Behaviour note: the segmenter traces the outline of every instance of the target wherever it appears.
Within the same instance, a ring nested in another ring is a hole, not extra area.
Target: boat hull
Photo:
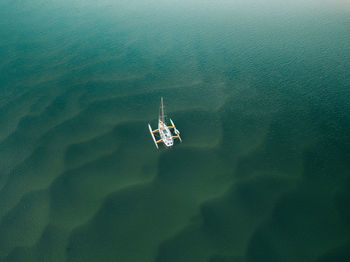
[[[166,147],[170,147],[174,145],[174,140],[170,130],[165,123],[163,123],[160,119],[158,124],[159,134],[163,142]]]

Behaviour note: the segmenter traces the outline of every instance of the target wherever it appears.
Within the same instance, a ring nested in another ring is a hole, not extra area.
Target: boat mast
[[[163,101],[163,97],[161,97],[161,120],[164,124],[164,112]]]

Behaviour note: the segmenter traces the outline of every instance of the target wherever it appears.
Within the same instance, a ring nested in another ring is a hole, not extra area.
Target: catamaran
[[[161,97],[161,103],[158,121],[158,129],[152,130],[152,129],[149,123],[148,125],[149,129],[150,132],[156,147],[159,148],[157,143],[163,142],[166,147],[170,147],[174,145],[174,139],[179,139],[181,143],[182,141],[180,135],[180,131],[176,128],[174,122],[170,119],[171,126],[167,126],[165,122],[164,109],[163,101],[163,97]],[[153,135],[157,132],[160,138],[159,140],[156,140],[155,135]],[[172,128],[175,134],[174,136],[170,130],[171,130]]]

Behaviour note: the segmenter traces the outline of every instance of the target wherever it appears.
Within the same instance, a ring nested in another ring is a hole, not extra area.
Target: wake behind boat
[[[174,139],[177,138],[182,142],[180,135],[180,131],[176,129],[174,122],[170,119],[171,126],[167,126],[165,122],[164,109],[163,101],[163,97],[161,97],[161,103],[158,121],[158,129],[154,130],[153,131],[149,123],[148,125],[149,129],[154,142],[158,150],[158,143],[163,142],[166,147],[170,147],[174,145]],[[158,134],[160,138],[159,140],[156,140],[155,135],[153,134]],[[172,128],[175,134],[174,136],[171,131],[171,130]]]

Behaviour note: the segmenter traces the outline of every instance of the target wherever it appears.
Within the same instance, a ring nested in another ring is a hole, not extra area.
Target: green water
[[[116,0],[88,1],[2,0],[0,7],[0,261],[56,262],[115,262],[163,262],[350,261],[350,116],[350,5],[348,1],[295,1],[259,0],[237,1]],[[166,111],[181,132],[183,142],[170,149],[161,148],[157,151],[149,134],[147,122],[156,127],[159,102],[162,95],[165,100]]]

